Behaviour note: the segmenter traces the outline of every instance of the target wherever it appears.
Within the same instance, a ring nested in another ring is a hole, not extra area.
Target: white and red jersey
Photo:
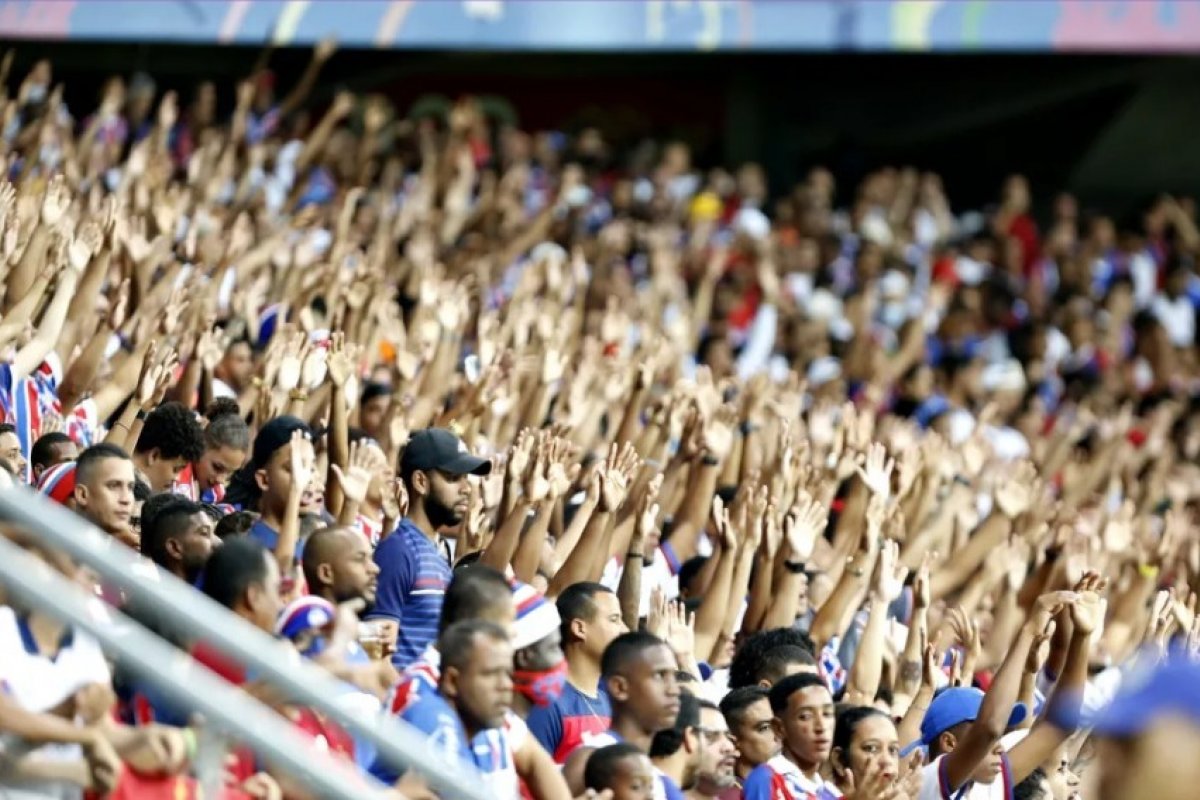
[[[382,519],[374,519],[361,514],[357,514],[355,519],[354,528],[364,535],[372,549],[377,545],[381,538],[383,533],[383,526]]]
[[[743,785],[743,800],[833,800],[842,796],[840,791],[833,785],[820,778],[811,778],[803,773],[797,765],[781,753],[755,768],[747,777]]]
[[[170,488],[170,492],[196,502],[201,502],[213,505],[219,505],[224,502],[225,487],[219,484],[209,489],[201,490],[195,475],[195,468],[193,464],[188,464],[173,480]]]
[[[946,772],[946,759],[944,754],[922,768],[922,785],[917,800],[1012,800],[1014,788],[1010,763],[1007,755],[1002,756],[1000,775],[989,785],[971,781],[956,789],[950,787]]]

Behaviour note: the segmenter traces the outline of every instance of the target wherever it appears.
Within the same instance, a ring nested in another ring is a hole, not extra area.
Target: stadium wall
[[[3,0],[0,4],[0,36],[11,38],[144,41],[237,44],[310,44],[332,33],[346,46],[390,48],[469,48],[478,50],[685,51],[738,50],[773,51],[848,51],[1195,52],[1200,49],[1200,2],[1192,0],[641,0],[298,0]]]

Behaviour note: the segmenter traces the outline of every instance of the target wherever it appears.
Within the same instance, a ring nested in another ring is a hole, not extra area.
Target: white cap
[[[825,288],[818,288],[812,292],[807,304],[806,313],[810,319],[829,322],[842,316],[843,306],[841,299]]]
[[[738,211],[733,220],[733,225],[736,231],[759,240],[767,238],[770,232],[770,223],[767,217],[759,210],[755,208],[743,208]]]
[[[972,286],[980,284],[984,280],[990,268],[983,263],[965,256],[961,256],[956,259],[955,266],[955,271],[960,282],[965,285]]]
[[[1018,360],[1011,358],[1000,362],[987,365],[983,370],[981,376],[981,382],[985,390],[990,392],[1003,391],[1023,391],[1027,385],[1023,369]]]
[[[842,377],[842,370],[839,359],[829,356],[815,358],[809,365],[806,377],[810,386],[817,387]]]
[[[881,213],[870,213],[865,216],[860,223],[859,230],[862,238],[875,244],[886,247],[892,243],[893,237],[891,229],[887,221]]]
[[[910,282],[907,276],[898,270],[893,269],[887,271],[880,280],[879,287],[881,295],[887,298],[893,298],[898,299],[908,297],[910,286]]]

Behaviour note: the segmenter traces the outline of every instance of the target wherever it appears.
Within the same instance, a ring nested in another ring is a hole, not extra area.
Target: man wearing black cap
[[[451,579],[451,568],[439,547],[439,530],[458,526],[466,515],[470,493],[468,475],[485,475],[491,470],[491,462],[471,455],[458,437],[448,430],[431,428],[415,432],[410,438],[401,457],[400,472],[410,499],[409,514],[375,551],[375,560],[380,568],[375,606],[369,616],[395,619],[400,626],[397,648],[392,659],[397,668],[403,668],[418,658],[429,644],[436,639],[444,592]]]
[[[233,476],[225,501],[244,510],[256,511],[261,515],[247,533],[250,537],[258,540],[274,554],[282,574],[290,579],[299,555],[299,517],[306,491],[310,485],[315,459],[310,428],[296,417],[282,416],[271,419],[259,431],[254,442],[251,460]]]

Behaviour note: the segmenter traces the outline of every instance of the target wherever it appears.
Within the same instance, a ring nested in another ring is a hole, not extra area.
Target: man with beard
[[[361,601],[366,608],[375,602],[379,569],[373,560],[369,544],[357,531],[343,526],[317,530],[306,541],[302,559],[304,575],[310,594],[322,598],[335,606],[351,601]],[[331,653],[323,664],[339,677],[368,693],[385,694],[400,676],[388,660],[374,662],[358,641],[349,641],[343,652]],[[378,710],[379,704],[376,699],[373,710]]]
[[[700,708],[698,699],[687,692],[682,692],[679,699],[680,707],[673,727],[656,732],[651,742],[649,754],[656,771],[660,776],[661,785],[667,800],[684,800],[683,790],[694,788],[701,761],[700,728]]]
[[[732,740],[730,731],[724,716],[716,705],[700,698],[699,724],[695,729],[700,741],[700,756],[695,785],[684,793],[689,800],[712,800],[737,787],[737,778],[734,772],[739,753]]]
[[[152,516],[142,521],[140,547],[142,554],[170,573],[190,584],[195,584],[213,551],[221,542],[215,535],[213,520],[200,504],[180,497],[169,496]]]
[[[374,555],[380,570],[376,604],[370,616],[396,620],[400,626],[396,652],[392,656],[393,663],[400,669],[415,661],[436,637],[444,594],[451,579],[451,567],[439,547],[439,531],[459,525],[466,514],[470,492],[469,475],[487,475],[492,462],[470,455],[461,440],[448,430],[432,428],[413,433],[401,457],[400,473],[410,500],[408,516],[401,521],[395,532],[381,542]]]
[[[302,558],[303,569],[309,592],[336,605],[351,600],[361,599],[369,606],[375,602],[380,567],[373,561],[369,542],[355,531],[344,527],[332,527],[316,531],[307,539]]]

